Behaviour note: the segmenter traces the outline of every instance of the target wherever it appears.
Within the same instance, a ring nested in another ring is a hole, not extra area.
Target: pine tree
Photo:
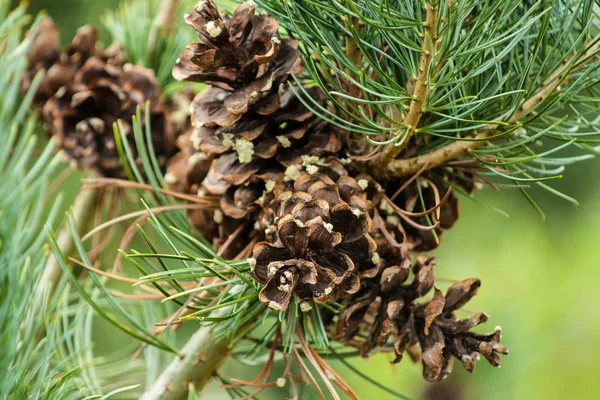
[[[540,214],[545,215],[528,190],[535,185],[571,202],[577,202],[547,183],[560,177],[567,165],[593,157],[600,93],[600,14],[593,0],[539,1],[258,0],[245,2],[202,0],[198,2],[131,0],[101,20],[112,42],[102,47],[96,27],[83,26],[69,45],[60,47],[58,29],[48,17],[40,16],[29,26],[24,4],[11,11],[8,2],[0,2],[0,58],[10,67],[1,73],[0,182],[7,195],[1,198],[0,258],[3,287],[0,311],[7,332],[2,334],[0,365],[8,378],[0,393],[5,398],[119,398],[172,399],[196,398],[214,377],[233,398],[258,398],[279,387],[290,398],[358,398],[352,387],[328,362],[387,352],[395,364],[407,357],[422,365],[423,378],[436,383],[451,374],[455,360],[472,373],[480,356],[496,367],[509,350],[501,343],[500,327],[485,335],[474,329],[489,320],[488,314],[463,308],[478,292],[482,281],[472,277],[446,284],[435,276],[438,260],[426,253],[440,245],[443,232],[459,221],[459,203],[482,187],[518,189]],[[93,351],[98,320],[133,341],[116,356],[104,359]],[[61,227],[55,189],[69,187],[60,181],[77,168],[84,184]],[[219,368],[228,360],[262,366],[254,380],[225,375]],[[34,152],[35,140],[44,140],[50,138],[40,157]],[[372,380],[372,384],[399,398],[407,397]],[[578,155],[556,155],[569,147]],[[61,158],[74,164],[69,169],[59,164]]]

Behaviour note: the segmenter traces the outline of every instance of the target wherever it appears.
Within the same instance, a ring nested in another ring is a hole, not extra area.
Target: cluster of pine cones
[[[359,348],[364,357],[377,347],[393,348],[398,363],[405,352],[422,363],[426,380],[439,381],[450,372],[455,357],[471,372],[480,354],[496,367],[507,350],[500,342],[500,328],[489,334],[477,334],[470,331],[489,317],[483,312],[461,320],[455,313],[476,294],[481,282],[474,278],[452,284],[443,295],[435,284],[434,269],[436,259],[417,254],[437,247],[442,231],[451,227],[458,217],[458,201],[453,191],[471,193],[476,184],[468,170],[447,167],[430,170],[412,177],[400,179],[374,175],[366,156],[372,149],[362,136],[338,129],[314,114],[290,83],[292,74],[301,78],[303,69],[297,41],[280,37],[276,19],[256,12],[252,1],[240,5],[230,17],[219,11],[212,0],[202,0],[184,19],[198,34],[202,42],[189,44],[172,70],[175,79],[204,83],[208,86],[190,102],[191,128],[177,135],[151,70],[125,64],[124,56],[115,45],[101,52],[96,45],[96,31],[89,27],[82,28],[73,42],[61,53],[56,30],[47,20],[34,44],[26,87],[40,68],[48,70],[35,99],[44,103],[42,116],[68,156],[84,168],[93,167],[110,176],[121,176],[111,126],[120,117],[125,124],[138,106],[151,101],[154,146],[167,161],[165,179],[171,189],[202,196],[219,197],[219,210],[194,210],[189,213],[190,222],[218,248],[227,242],[226,256],[234,257],[251,249],[252,276],[263,286],[259,298],[273,310],[282,311],[296,303],[306,313],[317,304],[335,301],[343,306],[338,316],[322,311],[332,337]],[[306,86],[301,90],[324,109],[328,109],[327,97],[315,87]],[[180,152],[172,155],[175,142]]]

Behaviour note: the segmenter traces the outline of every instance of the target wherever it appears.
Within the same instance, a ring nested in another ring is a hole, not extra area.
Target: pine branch
[[[468,141],[458,140],[426,154],[411,158],[391,161],[387,166],[386,171],[393,176],[398,177],[413,175],[422,169],[427,170],[438,167],[467,153],[490,142],[484,139],[500,134],[496,130],[499,124],[492,124],[485,127]],[[560,67],[553,72],[542,85],[541,89],[523,103],[507,122],[513,124],[522,118],[530,114],[535,108],[564,82],[572,73],[581,68],[583,63],[573,70],[569,70],[573,62],[575,56],[573,55],[563,61]],[[600,34],[589,41],[592,45],[584,55],[578,59],[584,63],[592,59],[596,52],[600,51]]]
[[[178,400],[187,398],[189,389],[200,392],[206,384],[231,353],[229,346],[230,342],[228,338],[217,340],[213,334],[212,327],[200,327],[189,340],[180,352],[152,386],[140,399],[145,400]]]
[[[439,7],[428,2],[426,6],[426,12],[425,33],[423,37],[423,51],[419,65],[418,74],[415,80],[415,88],[408,112],[401,123],[406,131],[405,135],[399,135],[402,141],[401,143],[394,142],[387,145],[375,163],[378,170],[382,170],[386,166],[403,150],[416,130],[420,120],[424,112],[423,108],[427,100],[429,92],[429,74],[433,58],[439,44],[438,29],[438,11]]]

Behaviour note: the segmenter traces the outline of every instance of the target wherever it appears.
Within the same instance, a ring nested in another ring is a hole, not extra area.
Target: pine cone
[[[287,167],[301,163],[303,155],[323,156],[339,151],[341,144],[338,131],[330,128],[305,107],[286,84],[291,74],[301,71],[296,41],[278,37],[278,23],[271,17],[254,14],[254,5],[250,2],[240,5],[231,17],[219,13],[212,1],[203,1],[185,19],[198,33],[204,43],[193,43],[187,46],[172,73],[177,79],[204,82],[211,85],[195,97],[191,105],[193,132],[169,167],[169,177],[174,188],[182,188],[195,194],[220,196],[221,211],[224,215],[216,215],[214,219],[206,212],[195,212],[192,222],[206,234],[207,229],[206,221],[216,219],[230,225],[238,227],[256,219],[261,210],[259,198],[265,193],[267,183],[282,179]],[[196,174],[192,177],[183,172],[182,164],[190,164],[189,158],[194,156],[193,166],[200,153],[204,154],[206,160],[213,160],[206,174]],[[206,235],[217,245],[224,241],[223,232],[215,233],[217,226],[212,226],[212,234]],[[241,220],[234,224],[230,219]],[[319,93],[312,89],[315,97]]]
[[[95,27],[88,25],[79,28],[73,41],[65,47],[64,51],[61,50],[59,31],[50,17],[46,16],[42,20],[40,25],[35,34],[28,57],[28,65],[23,78],[23,88],[25,92],[29,89],[36,74],[42,70],[47,71],[37,89],[34,99],[36,103],[43,103],[50,99],[60,88],[72,82],[77,72],[87,60],[93,57],[101,60],[105,63],[119,67],[124,65],[126,58],[116,43],[104,51],[97,47],[98,31]]]
[[[359,276],[373,268],[373,257],[375,253],[375,244],[369,235],[372,225],[369,210],[373,207],[366,199],[363,182],[350,177],[341,163],[332,158],[308,164],[305,168],[314,173],[300,172],[286,183],[280,182],[273,190],[273,199],[269,204],[262,222],[266,225],[266,241],[256,244],[253,251],[254,263],[253,275],[264,287],[258,297],[276,311],[286,309],[293,294],[297,296],[303,309],[309,310],[311,300],[320,303],[337,300],[357,291],[360,286]]]
[[[273,17],[262,15],[255,15],[255,5],[250,1],[239,6],[230,18],[224,14],[220,14],[212,0],[202,0],[195,8],[192,13],[186,16],[186,22],[197,31],[204,43],[192,43],[185,49],[173,71],[175,79],[202,82],[212,85],[210,98],[220,98],[221,104],[216,115],[212,116],[212,122],[222,122],[222,126],[229,125],[238,120],[251,106],[260,102],[261,106],[256,108],[265,112],[277,108],[279,85],[287,81],[289,73],[298,69],[300,64],[296,41],[281,39],[278,34],[278,23]]]
[[[419,252],[434,250],[440,243],[439,239],[444,231],[451,228],[459,217],[459,202],[456,192],[460,191],[465,194],[471,194],[475,187],[473,180],[469,173],[458,170],[450,172],[448,169],[438,168],[427,172],[418,177],[415,181],[407,183],[407,179],[385,182],[385,195],[380,195],[375,203],[383,226],[398,242],[404,242],[412,251]],[[435,224],[436,228],[428,228]]]
[[[136,156],[136,148],[131,120],[138,106],[144,108],[147,101],[151,102],[150,117],[153,137],[152,142],[159,160],[164,163],[175,150],[173,128],[166,118],[160,88],[152,70],[125,64],[125,57],[116,43],[106,50],[100,50],[97,44],[98,31],[94,27],[86,26],[79,29],[73,41],[56,57],[60,48],[58,33],[51,20],[45,18],[37,34],[29,57],[30,65],[24,77],[23,85],[26,90],[30,86],[32,77],[42,68],[47,68],[47,73],[36,94],[36,99],[44,103],[42,114],[49,132],[56,137],[57,143],[67,158],[75,162],[80,169],[97,169],[103,176],[126,178],[115,144],[113,126],[116,121],[121,119],[132,150]]]
[[[200,183],[208,194],[223,195],[222,210],[228,216],[239,220],[258,208],[253,205],[264,190],[264,179],[284,171],[287,166],[299,162],[302,155],[321,155],[339,150],[340,145],[338,132],[323,132],[325,124],[314,116],[285,85],[290,74],[301,71],[296,41],[278,37],[278,23],[271,17],[254,14],[255,8],[251,2],[240,5],[231,17],[219,13],[212,0],[200,3],[185,19],[198,33],[205,43],[193,43],[187,46],[172,73],[177,79],[204,82],[211,85],[196,97],[192,104],[192,123],[196,129],[191,139],[196,151],[201,151],[215,158],[207,177]]]
[[[472,372],[479,355],[483,355],[492,366],[499,366],[501,362],[499,354],[507,354],[508,350],[500,342],[500,328],[496,328],[493,333],[481,335],[469,331],[473,328],[489,319],[486,313],[478,313],[466,319],[457,319],[455,312],[463,306],[476,294],[480,284],[480,280],[472,278],[451,285],[445,295],[435,286],[433,268],[436,263],[434,258],[420,256],[412,269],[414,277],[410,284],[405,284],[410,272],[410,260],[406,258],[402,264],[385,268],[378,277],[368,282],[363,282],[362,290],[345,300],[346,307],[342,312],[337,322],[336,338],[348,341],[363,331],[368,338],[358,346],[365,357],[377,346],[384,346],[391,335],[394,335],[394,349],[397,363],[402,359],[404,352],[408,352],[413,359],[422,361],[424,378],[430,381],[439,381],[452,371],[452,356],[458,359],[467,371]],[[432,300],[426,303],[418,303],[432,288],[434,288],[434,295]]]

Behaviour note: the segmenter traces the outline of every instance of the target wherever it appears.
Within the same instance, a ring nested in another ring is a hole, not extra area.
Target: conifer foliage
[[[61,49],[58,29],[49,17],[41,17],[31,29],[17,87],[37,106],[31,114],[31,130],[37,116],[63,156],[89,174],[84,189],[115,190],[112,200],[78,205],[93,208],[95,226],[86,233],[72,212],[60,234],[71,233],[71,247],[48,234],[57,270],[53,299],[67,305],[61,309],[50,300],[46,332],[49,339],[91,343],[93,335],[92,311],[114,329],[135,338],[142,345],[114,364],[123,370],[120,379],[103,378],[101,362],[89,357],[76,369],[51,375],[61,380],[68,373],[81,385],[63,390],[104,398],[124,392],[147,400],[193,398],[214,377],[233,398],[257,398],[266,388],[283,387],[292,399],[308,395],[359,398],[351,387],[325,359],[366,358],[378,352],[392,353],[393,364],[407,357],[421,366],[424,379],[436,383],[451,374],[455,360],[471,373],[481,357],[497,368],[509,351],[501,341],[501,328],[479,334],[479,325],[488,322],[488,314],[463,308],[479,291],[482,281],[473,277],[451,282],[436,278],[438,260],[426,253],[440,246],[443,233],[460,220],[460,197],[473,197],[477,188],[516,188],[541,212],[527,189],[534,184],[569,201],[575,200],[547,185],[570,164],[592,156],[600,94],[600,19],[593,0],[519,1],[279,0],[181,2],[132,0],[104,20],[114,42],[105,49],[98,43],[98,28],[82,26],[71,43]],[[267,362],[252,382],[225,376],[218,369],[227,360]],[[143,379],[124,368],[143,355]],[[557,153],[569,145],[585,154],[558,157]],[[85,333],[64,322],[86,317]],[[52,326],[66,326],[65,338],[55,339]],[[402,399],[404,395],[371,379],[371,383]],[[112,281],[134,285],[130,290],[114,289]],[[182,339],[184,325],[194,327],[194,333]],[[23,150],[10,135],[8,149]],[[4,154],[0,154],[0,183],[4,178]],[[300,392],[299,385],[311,385],[310,392]],[[122,267],[125,258],[137,273]]]

